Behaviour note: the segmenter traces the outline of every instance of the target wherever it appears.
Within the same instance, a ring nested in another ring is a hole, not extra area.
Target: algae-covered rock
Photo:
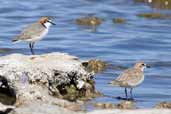
[[[81,63],[83,64],[84,67],[85,65],[86,70],[90,72],[98,73],[103,71],[106,70],[106,69],[109,65],[105,62],[100,60],[94,59],[92,60],[87,61],[89,62],[85,62]]]
[[[152,8],[163,9],[171,9],[171,1],[169,0],[135,0],[135,2],[140,2],[145,3],[152,7]]]
[[[75,86],[73,85],[69,85],[71,86],[67,86],[66,89],[66,95],[65,93],[63,98],[66,99],[70,100],[71,101],[75,101],[78,97],[79,92]]]
[[[113,21],[113,23],[121,23],[119,24],[123,23],[126,23],[126,20],[123,18],[115,18],[111,21]]]
[[[141,13],[137,15],[137,16],[145,18],[156,19],[162,19],[167,18],[171,18],[171,15],[169,15],[158,13]]]
[[[58,98],[62,98],[70,100],[75,101],[82,98],[88,98],[96,96],[97,91],[95,89],[92,76],[94,75],[86,70],[82,63],[77,57],[69,55],[65,53],[48,53],[50,54],[38,55],[31,55],[13,54],[6,56],[0,57],[0,91],[8,96],[12,98],[10,105],[15,105],[16,107],[15,111],[18,112],[14,114],[20,114],[24,113],[23,110],[28,111],[24,114],[30,113],[28,110],[33,110],[31,109],[35,107],[40,110],[45,111],[49,109],[43,109],[42,105],[47,106],[52,108],[55,107],[54,104],[61,104]],[[67,105],[68,109],[77,110],[71,105]]]
[[[161,108],[171,109],[171,102],[163,102],[156,104],[155,107],[156,108],[160,109]]]
[[[103,20],[98,17],[92,16],[86,16],[88,17],[84,17],[76,19],[76,23],[79,25],[93,26],[97,26],[101,24]]]

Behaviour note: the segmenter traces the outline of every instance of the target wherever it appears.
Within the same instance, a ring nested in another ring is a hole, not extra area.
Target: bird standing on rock
[[[114,80],[109,83],[110,84],[113,86],[117,86],[126,88],[125,89],[125,92],[126,100],[129,100],[127,92],[127,88],[130,88],[130,95],[131,95],[130,99],[133,100],[133,96],[132,94],[133,88],[134,88],[141,84],[144,80],[144,68],[149,68],[150,66],[145,64],[145,63],[141,61],[142,62],[137,62],[134,66],[133,68],[130,68],[124,71]]]
[[[41,18],[36,22],[28,26],[17,36],[12,40],[12,42],[25,41],[29,42],[29,46],[32,54],[34,55],[35,54],[33,49],[34,47],[35,42],[40,40],[46,36],[48,32],[51,25],[55,25],[55,24],[51,19],[50,17],[46,16],[45,16]]]

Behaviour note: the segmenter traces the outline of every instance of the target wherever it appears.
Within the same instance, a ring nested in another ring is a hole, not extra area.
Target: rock
[[[74,104],[70,104],[72,105],[67,105],[63,107],[65,108],[72,111],[83,111],[82,107],[80,106],[82,105]]]
[[[159,108],[158,109],[162,108],[171,109],[171,102],[162,102],[160,103],[155,105],[155,108]]]
[[[95,90],[95,85],[94,87],[95,83],[96,82],[92,81],[91,82],[89,81],[90,82],[85,84],[85,89],[81,89],[80,94],[78,95],[82,96],[86,96],[85,97],[81,97],[80,100],[85,101],[92,100],[90,99],[98,97],[103,96],[103,94],[97,91],[93,91]]]
[[[140,2],[145,3],[149,1],[145,0],[133,0],[136,2]]]
[[[167,14],[169,15],[158,13],[141,13],[136,16],[152,19],[164,19],[171,18],[171,15]]]
[[[108,68],[106,67],[110,66],[105,62],[100,60],[95,59],[93,60],[89,60],[88,62],[84,62],[82,63],[84,67],[85,65],[85,67],[88,72],[92,72],[97,73],[102,72]]]
[[[42,101],[38,101],[34,102],[35,101],[31,102],[24,106],[21,106],[10,112],[9,114],[80,114],[78,113],[73,112],[75,111],[71,111],[61,107],[54,105],[46,103],[47,104],[40,102]]]
[[[39,114],[38,112],[40,109],[40,114],[43,113],[49,114],[53,113],[58,109],[54,107],[57,107],[66,108],[74,111],[79,110],[79,104],[69,104],[65,105],[60,102],[58,98],[64,98],[69,100],[76,101],[82,98],[86,99],[87,95],[87,92],[91,94],[88,98],[96,96],[97,91],[95,90],[94,83],[90,83],[93,81],[92,73],[86,71],[82,63],[77,57],[62,53],[48,53],[50,54],[38,55],[30,55],[30,56],[19,54],[13,54],[6,56],[0,57],[0,91],[8,96],[13,98],[10,105],[16,106],[16,109],[12,112],[15,114],[32,114],[32,113],[29,111],[33,109],[33,114]],[[55,109],[55,110],[49,111],[50,109]],[[48,109],[44,107],[50,108]],[[48,111],[50,112],[46,113]]]
[[[94,16],[86,16],[88,17],[84,17],[76,19],[76,23],[79,25],[93,26],[97,26],[101,24],[102,23],[102,19],[99,18]]]
[[[103,109],[137,109],[135,107],[135,103],[132,101],[123,101],[118,104],[107,103],[103,103],[99,102],[100,103],[95,103],[95,105],[93,106]]]
[[[62,107],[69,110],[74,111],[83,111],[84,109],[83,110],[82,105],[85,103],[83,102],[71,102],[64,100],[60,99],[59,101],[59,99],[55,102],[53,102],[53,104],[58,106],[61,107]]]
[[[14,91],[8,84],[8,82],[6,78],[1,76],[0,77],[0,102],[6,105],[13,105],[16,101],[16,96]]]
[[[116,105],[115,105],[111,103],[95,103],[95,105],[94,106],[98,108],[105,109],[116,109]]]
[[[136,109],[135,104],[135,102],[131,101],[122,101],[121,103],[117,104],[117,108],[120,109]]]
[[[115,18],[111,21],[113,21],[113,23],[121,23],[119,24],[123,23],[126,23],[126,20],[123,18]]]
[[[145,3],[152,7],[152,8],[163,9],[171,9],[171,1],[169,0],[135,0],[135,2],[140,2]]]

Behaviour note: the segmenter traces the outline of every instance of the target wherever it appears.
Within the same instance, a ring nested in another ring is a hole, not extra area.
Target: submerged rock
[[[124,101],[120,102],[118,105],[117,103],[117,108],[120,109],[136,109],[136,107],[135,102],[131,101]]]
[[[74,104],[69,104],[71,105],[67,105],[63,107],[65,108],[72,111],[77,111],[75,112],[79,111],[83,111],[82,107],[80,106],[82,105]]]
[[[155,108],[159,108],[158,109],[162,108],[171,109],[171,102],[162,102],[158,104],[156,104]]]
[[[135,102],[131,101],[122,101],[118,104],[106,103],[102,103],[98,102],[100,103],[95,103],[95,105],[94,106],[98,108],[105,109],[136,109]]]
[[[111,21],[113,21],[113,23],[121,23],[119,24],[123,23],[126,23],[126,20],[123,18],[115,18]]]
[[[152,7],[152,8],[161,9],[171,9],[171,1],[169,0],[135,0],[135,2],[140,2],[145,3]]]
[[[105,109],[116,109],[118,107],[114,104],[110,103],[95,103],[95,105],[94,106],[98,108]]]
[[[76,19],[76,23],[79,25],[93,26],[97,26],[101,24],[102,23],[102,19],[99,18],[94,16],[86,16],[88,17],[84,17]]]
[[[168,15],[164,14],[158,13],[140,13],[142,14],[138,14],[137,16],[151,19],[164,19],[171,18],[171,15],[166,14]]]
[[[91,73],[86,71],[81,62],[77,57],[73,56],[63,53],[49,53],[51,54],[37,55],[33,55],[29,56],[20,54],[14,54],[6,56],[0,57],[0,90],[6,88],[1,93],[8,93],[7,95],[12,97],[15,101],[11,101],[11,105],[15,105],[16,107],[17,114],[22,110],[27,110],[26,107],[34,108],[30,105],[34,104],[36,108],[41,108],[42,104],[46,105],[50,107],[53,104],[61,104],[58,98],[62,98],[70,100],[75,101],[82,98],[86,99],[90,99],[90,97],[94,97],[99,94],[95,89],[92,77],[94,75]],[[70,105],[64,106],[62,107],[68,107],[68,109],[73,109],[74,106]],[[39,109],[45,111],[47,109]]]
[[[84,67],[85,67],[87,71],[97,73],[101,72],[105,70],[106,70],[109,65],[109,64],[103,61],[95,59],[91,60],[87,61],[89,62],[84,62],[82,63]]]

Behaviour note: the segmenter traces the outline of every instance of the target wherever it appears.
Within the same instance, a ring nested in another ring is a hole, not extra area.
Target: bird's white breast
[[[44,31],[39,34],[41,35],[36,36],[31,39],[29,39],[26,41],[33,42],[38,41],[42,39],[47,35],[48,31],[48,29],[45,29]]]
[[[134,82],[131,82],[129,85],[133,87],[135,87],[141,84],[144,80],[144,74],[140,79]]]
[[[45,29],[40,36],[40,40],[41,39],[46,36],[49,30],[50,29]]]
[[[52,24],[48,22],[47,22],[43,24],[45,25],[44,26],[47,28],[40,34],[41,35],[37,37],[37,40],[40,40],[46,36],[48,32],[50,27]]]

